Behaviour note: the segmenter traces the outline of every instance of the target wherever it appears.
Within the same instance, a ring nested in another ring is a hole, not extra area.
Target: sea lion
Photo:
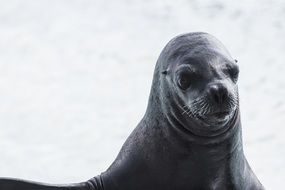
[[[169,42],[160,54],[155,68],[149,100],[145,115],[124,144],[118,156],[111,166],[100,175],[82,183],[63,186],[54,186],[22,181],[11,179],[0,179],[0,189],[11,190],[27,189],[32,190],[61,190],[65,189],[98,190],[201,190],[259,190],[264,189],[252,171],[244,155],[243,151],[237,82],[239,70],[236,62],[222,44],[216,38],[209,34],[200,32],[184,34],[176,37]]]

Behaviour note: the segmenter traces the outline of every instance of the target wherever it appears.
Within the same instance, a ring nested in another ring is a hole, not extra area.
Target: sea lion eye
[[[236,83],[238,79],[239,71],[239,70],[238,66],[233,66],[235,67],[227,67],[225,70],[225,72],[228,76],[229,74],[229,76],[233,81],[234,82]]]
[[[185,89],[189,88],[191,82],[190,80],[189,73],[181,73],[179,77],[177,83],[178,81],[178,86],[183,90],[187,90]]]

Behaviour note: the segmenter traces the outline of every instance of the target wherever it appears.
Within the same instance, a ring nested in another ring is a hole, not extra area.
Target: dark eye
[[[227,67],[225,70],[225,72],[228,76],[229,74],[229,76],[233,81],[234,82],[236,83],[238,79],[239,72],[239,68],[236,66],[232,67]]]
[[[187,90],[185,89],[189,88],[191,82],[190,78],[189,74],[190,76],[190,73],[181,73],[178,79],[178,86],[183,90]]]

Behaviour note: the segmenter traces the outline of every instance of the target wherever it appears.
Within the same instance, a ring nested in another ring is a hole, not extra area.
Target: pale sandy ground
[[[143,115],[146,107],[155,62],[161,50],[168,41],[177,34],[193,31],[206,31],[218,37],[228,48],[234,57],[239,60],[241,71],[239,83],[243,127],[244,149],[251,166],[267,189],[282,189],[285,178],[285,128],[285,36],[285,3],[281,0],[222,1],[218,0],[144,0],[111,0],[107,1],[81,0],[0,0],[0,176],[9,176],[55,183],[76,182],[87,179],[105,170],[115,158],[122,144]]]

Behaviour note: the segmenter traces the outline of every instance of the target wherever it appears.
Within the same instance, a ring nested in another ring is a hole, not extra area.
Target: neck
[[[175,175],[175,186],[183,189],[189,185],[187,181],[194,176],[197,177],[191,185],[199,187],[209,181],[214,181],[217,179],[226,178],[226,180],[218,180],[216,185],[218,187],[225,186],[225,184],[217,184],[227,182],[227,187],[233,187],[229,185],[238,183],[239,176],[242,176],[242,172],[245,165],[242,146],[241,131],[239,112],[237,112],[230,126],[224,132],[214,136],[207,137],[205,136],[197,136],[186,128],[176,117],[166,117],[160,109],[160,106],[153,106],[150,112],[146,112],[145,116],[137,127],[133,132],[125,143],[117,158],[110,168],[102,175],[106,189],[110,190],[114,189],[118,190],[123,189],[141,189],[135,184],[152,184],[158,187],[166,181],[172,180]],[[149,189],[149,187],[145,186],[140,188]]]
[[[208,180],[213,180],[213,178],[224,178],[223,182],[228,181],[231,186],[239,183],[239,177],[243,175],[244,170],[247,166],[243,151],[241,126],[239,110],[237,110],[232,119],[227,125],[223,130],[215,131],[214,135],[208,136],[200,136],[185,128],[189,127],[175,117],[164,117],[164,121],[160,127],[166,136],[172,138],[167,138],[170,145],[177,155],[180,154],[186,156],[187,160],[183,168],[189,167],[189,170],[194,172],[189,172],[191,176],[203,176],[203,179],[196,179],[196,181],[203,183]],[[218,186],[222,186],[226,184],[215,184]]]

